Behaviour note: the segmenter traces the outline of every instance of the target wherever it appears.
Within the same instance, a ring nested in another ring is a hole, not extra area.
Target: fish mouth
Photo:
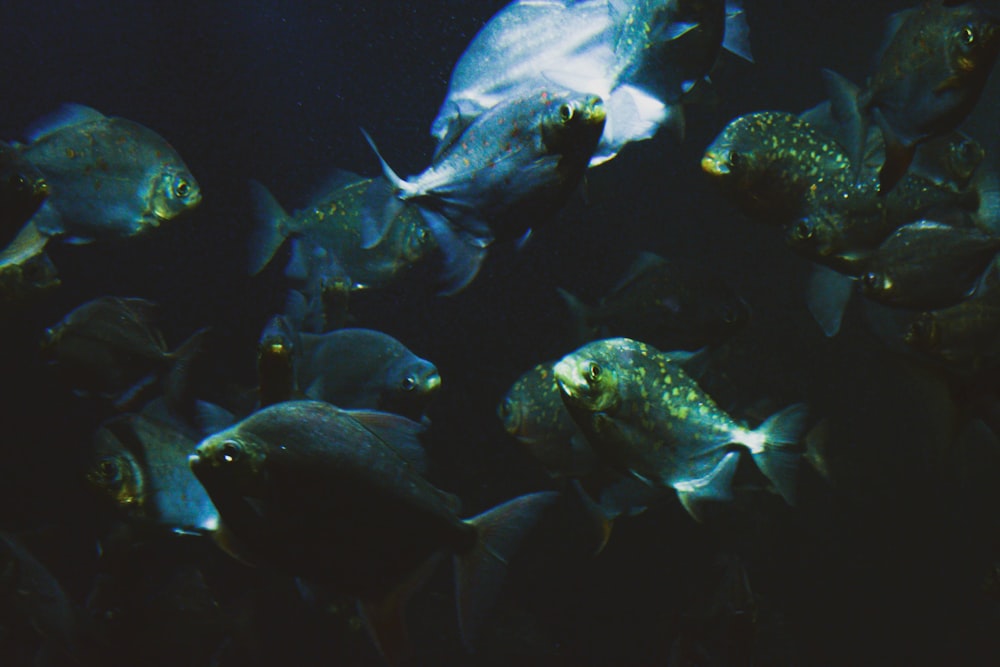
[[[579,372],[576,363],[571,359],[563,359],[553,367],[553,373],[561,392],[570,398],[577,399],[586,398],[589,393],[589,385]]]
[[[723,176],[729,174],[730,170],[727,161],[721,156],[713,152],[706,152],[701,161],[701,167],[704,172],[716,176]]]
[[[424,392],[432,392],[437,390],[441,386],[442,380],[439,373],[432,373],[424,379],[423,386],[424,384]]]
[[[602,123],[606,121],[607,111],[602,99],[596,96],[592,101],[588,108],[587,120],[592,123]]]

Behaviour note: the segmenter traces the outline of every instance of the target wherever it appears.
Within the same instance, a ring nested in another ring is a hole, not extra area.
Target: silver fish
[[[156,227],[198,204],[202,194],[197,182],[179,155],[161,136],[140,124],[122,118],[108,117],[93,109],[79,105],[66,105],[52,117],[43,120],[31,131],[22,155],[41,171],[50,187],[50,196],[33,219],[39,231],[48,236],[60,237],[71,243],[85,243],[100,239],[135,236]]]

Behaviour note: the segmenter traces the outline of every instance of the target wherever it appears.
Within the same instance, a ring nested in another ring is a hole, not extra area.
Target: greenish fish
[[[603,462],[659,488],[672,487],[689,514],[700,520],[702,501],[731,498],[731,483],[740,457],[733,447],[737,445],[749,450],[756,464],[789,505],[794,503],[799,453],[791,447],[798,442],[804,429],[807,408],[802,404],[792,405],[765,420],[756,430],[741,425],[719,407],[671,357],[643,343],[623,338],[594,341],[563,358],[553,367],[565,405]]]
[[[347,276],[353,290],[384,287],[395,283],[412,267],[421,263],[433,254],[436,244],[416,206],[401,206],[395,212],[379,242],[370,248],[362,244],[363,211],[367,201],[366,194],[373,180],[343,172],[309,205],[289,216],[262,184],[252,181],[251,190],[256,206],[257,227],[251,238],[250,255],[251,273],[256,274],[267,265],[287,237],[301,237],[329,253],[328,274]]]
[[[537,365],[522,375],[511,387],[498,405],[497,412],[506,432],[519,441],[533,458],[540,462],[553,477],[576,477],[585,475],[593,470],[596,461],[594,453],[563,404],[552,367],[553,361]]]
[[[724,281],[697,262],[677,259],[667,260],[655,254],[644,252],[634,261],[618,284],[594,306],[588,306],[564,289],[558,291],[567,303],[576,326],[578,344],[599,338],[626,337],[646,341],[658,348],[669,350],[692,350],[724,342],[749,322],[751,309]]]
[[[928,0],[914,8],[897,13],[890,20],[886,39],[875,70],[861,91],[835,73],[828,72],[832,105],[856,137],[849,152],[857,160],[871,119],[881,128],[885,146],[885,161],[879,171],[880,188],[883,193],[889,192],[907,171],[919,143],[954,130],[976,106],[1000,51],[1000,20],[977,3]]]
[[[71,243],[85,243],[100,239],[134,236],[155,228],[197,205],[201,199],[201,192],[197,182],[179,155],[160,135],[137,123],[122,118],[108,117],[93,109],[79,105],[66,105],[52,116],[39,121],[31,131],[21,154],[42,173],[50,188],[49,197],[34,218],[39,231],[48,236],[62,238]]]
[[[145,299],[107,296],[90,301],[76,308],[54,326],[46,330],[41,343],[43,357],[54,366],[64,381],[77,393],[111,398],[120,409],[137,401],[162,378],[169,388],[181,384],[189,362],[200,350],[207,330],[197,331],[173,352],[168,349],[162,333],[153,323],[159,315],[158,305]]]
[[[22,227],[42,205],[49,193],[48,184],[40,171],[20,154],[17,149],[0,141],[0,249],[12,241]]]
[[[422,418],[430,402],[440,389],[441,378],[435,365],[415,354],[399,341],[388,334],[368,329],[347,328],[320,335],[300,333],[301,353],[298,363],[298,386],[308,398],[325,401],[345,409],[371,409],[394,413],[418,420]]]
[[[902,226],[890,235],[866,261],[867,270],[859,279],[860,290],[867,297],[887,305],[920,309],[931,309],[952,306],[970,296],[1000,248],[1000,238],[989,235],[975,228],[957,227],[928,220],[922,220]]]
[[[463,520],[457,515],[459,500],[429,484],[418,472],[420,465],[408,459],[409,452],[422,451],[416,437],[423,427],[400,416],[368,411],[345,411],[324,402],[293,401],[271,406],[204,440],[190,457],[190,466],[221,513],[223,530],[232,537],[230,551],[245,561],[265,563],[356,599],[377,646],[390,664],[400,664],[408,653],[401,605],[429,574],[440,553],[455,554],[456,588],[462,636],[470,646],[500,584],[508,562],[521,538],[556,494],[544,493],[518,497],[473,519]]]
[[[179,534],[210,534],[219,526],[218,514],[204,489],[190,471],[186,458],[197,444],[183,431],[168,423],[142,414],[126,414],[104,422],[96,433],[92,462],[86,473],[86,479],[101,495],[110,500],[118,513],[124,518],[138,525],[156,525]]]
[[[787,224],[808,210],[818,188],[829,182],[848,183],[851,177],[851,160],[837,141],[794,114],[781,112],[765,111],[744,115],[730,122],[705,151],[701,163],[703,171],[710,175],[740,210],[757,221],[783,225]]]

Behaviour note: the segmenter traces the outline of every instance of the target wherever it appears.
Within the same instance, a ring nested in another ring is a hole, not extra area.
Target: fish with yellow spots
[[[728,124],[705,151],[701,163],[702,169],[713,178],[741,211],[758,221],[781,225],[788,224],[809,209],[820,188],[827,188],[832,183],[842,182],[846,185],[853,176],[850,158],[837,142],[795,114],[775,111],[760,111],[740,116]]]
[[[362,212],[368,201],[366,193],[374,180],[340,171],[306,207],[291,214],[287,213],[269,191],[257,181],[251,181],[251,191],[254,201],[257,226],[250,238],[250,273],[255,274],[264,269],[287,238],[305,238],[309,244],[298,246],[289,265],[300,265],[308,262],[302,255],[304,246],[321,249],[329,256],[329,273],[349,279],[352,290],[383,287],[396,283],[412,267],[421,263],[435,251],[436,245],[417,207],[408,205],[397,208],[380,243],[368,248],[362,245]]]
[[[740,457],[738,446],[749,450],[757,466],[788,504],[794,504],[800,451],[795,447],[804,430],[807,413],[805,404],[794,404],[769,417],[755,430],[740,424],[718,406],[678,364],[676,359],[645,344],[622,337],[592,342],[563,358],[553,367],[562,398],[573,419],[604,462],[655,487],[672,487],[684,507],[696,519],[702,519],[701,503],[731,498],[731,485]]]

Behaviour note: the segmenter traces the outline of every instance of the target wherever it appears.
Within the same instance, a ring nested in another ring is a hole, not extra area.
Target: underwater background
[[[896,355],[873,334],[858,310],[850,312],[838,337],[826,338],[808,313],[802,294],[809,265],[788,252],[776,230],[750,223],[719,195],[698,167],[703,151],[729,120],[750,110],[805,110],[825,99],[821,67],[862,82],[883,37],[886,17],[912,2],[745,0],[755,63],[722,57],[712,76],[714,99],[689,107],[683,143],[663,132],[587,173],[583,192],[521,249],[497,244],[475,282],[454,297],[437,296],[418,276],[401,286],[352,296],[351,311],[358,325],[385,331],[437,365],[444,382],[425,438],[434,484],[461,497],[465,517],[516,495],[553,487],[545,472],[502,430],[496,404],[522,371],[574,349],[569,316],[557,286],[593,301],[615,283],[639,251],[698,260],[727,281],[753,309],[752,322],[728,344],[719,404],[747,406],[762,398],[771,406],[799,401],[838,424],[829,459],[835,484],[803,465],[797,507],[787,507],[772,493],[747,493],[703,524],[695,523],[671,497],[616,525],[606,550],[592,558],[583,522],[565,508],[542,520],[511,566],[503,594],[474,655],[459,644],[449,567],[441,567],[409,604],[407,615],[419,665],[665,665],[692,609],[708,606],[718,586],[720,558],[739,558],[755,596],[753,655],[727,664],[782,665],[992,665],[1000,663],[1000,596],[988,580],[1000,558],[1000,452],[995,441],[956,446],[969,403],[998,391],[995,377],[956,391],[954,378]],[[506,2],[432,0],[405,2],[32,2],[9,0],[0,7],[0,139],[19,140],[33,120],[71,101],[154,128],[176,148],[201,184],[203,202],[183,218],[141,238],[49,249],[63,285],[36,300],[8,307],[0,322],[3,434],[0,438],[0,530],[21,535],[74,601],[84,605],[96,574],[103,512],[82,478],[94,430],[114,412],[101,403],[75,397],[54,381],[37,353],[41,333],[77,305],[101,295],[139,296],[162,304],[164,335],[173,345],[205,325],[218,335],[202,357],[203,373],[252,386],[257,335],[284,299],[280,267],[247,276],[247,239],[253,220],[247,180],[262,181],[290,209],[304,202],[338,168],[374,177],[380,167],[358,128],[369,131],[399,174],[418,174],[434,152],[428,129],[443,98],[451,69],[476,31]],[[141,577],[168,579],[178,561],[201,563],[229,608],[253,607],[252,632],[220,631],[189,651],[194,613],[147,614],[148,628],[122,634],[100,664],[217,664],[378,665],[378,654],[344,612],[316,612],[284,592],[243,602],[246,591],[268,590],[266,579],[207,544],[157,545],[136,568]],[[974,114],[961,128],[994,152],[1000,135],[1000,81],[995,73]],[[30,639],[2,636],[0,664],[31,664]],[[230,659],[217,646],[251,641],[255,650]]]

